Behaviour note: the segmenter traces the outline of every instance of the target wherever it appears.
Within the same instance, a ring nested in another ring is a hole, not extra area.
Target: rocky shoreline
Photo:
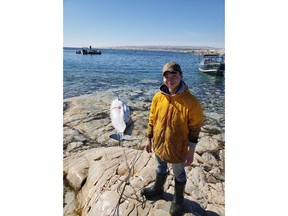
[[[213,54],[225,55],[225,49],[223,48],[218,48],[202,46],[118,46],[116,47],[107,47],[105,48],[112,49],[132,50],[139,50],[158,51],[165,51],[176,52],[191,53],[196,55]]]
[[[160,199],[151,201],[144,200],[140,195],[140,189],[148,185],[152,185],[155,178],[155,165],[154,154],[148,154],[144,149],[146,139],[144,135],[146,131],[149,113],[149,109],[153,92],[143,92],[136,89],[128,92],[123,91],[117,92],[112,91],[98,92],[94,94],[65,99],[63,103],[63,134],[64,138],[63,147],[63,177],[64,181],[63,204],[63,215],[152,215],[168,215],[174,189],[174,177],[171,169],[165,185],[165,193]],[[224,164],[225,158],[225,122],[223,114],[204,112],[206,117],[205,122],[201,130],[199,143],[196,148],[193,164],[186,168],[188,178],[185,190],[185,197],[183,215],[225,215],[225,168]],[[110,138],[109,135],[115,132],[110,120],[109,113],[110,104],[118,95],[130,107],[133,123],[126,129],[125,133],[136,138],[130,141],[122,141],[120,147],[118,141]]]

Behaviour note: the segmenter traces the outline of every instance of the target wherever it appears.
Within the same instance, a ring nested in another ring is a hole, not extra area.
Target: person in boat
[[[175,189],[170,210],[171,216],[180,215],[182,212],[182,206],[184,198],[184,191],[186,183],[186,178],[185,166],[190,166],[193,161],[195,148],[198,140],[200,129],[204,120],[203,110],[197,98],[191,94],[187,85],[182,79],[183,75],[180,65],[174,62],[167,62],[162,69],[163,80],[164,84],[160,87],[160,91],[154,95],[151,103],[148,127],[146,135],[147,136],[146,151],[150,153],[154,151],[156,158],[157,165],[156,170],[156,178],[153,186],[141,190],[141,195],[149,199],[163,194],[163,186],[166,180],[168,172],[167,163],[171,163],[173,169],[175,184]]]

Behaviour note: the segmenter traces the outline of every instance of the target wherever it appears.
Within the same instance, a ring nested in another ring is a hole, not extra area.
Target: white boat
[[[221,76],[223,76],[225,71],[225,57],[224,55],[214,54],[205,54],[207,55],[203,55],[201,61],[198,66],[199,71],[203,72],[204,73]]]

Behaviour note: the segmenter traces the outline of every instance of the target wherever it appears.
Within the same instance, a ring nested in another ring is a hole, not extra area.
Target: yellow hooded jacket
[[[153,138],[153,149],[156,155],[160,157],[164,161],[172,163],[179,163],[184,162],[188,149],[188,142],[197,143],[200,130],[204,119],[202,107],[196,97],[191,94],[186,84],[182,80],[181,83],[180,92],[174,95],[170,95],[165,85],[161,86],[160,92],[156,93],[152,100],[148,125],[147,134],[146,134],[148,138]]]

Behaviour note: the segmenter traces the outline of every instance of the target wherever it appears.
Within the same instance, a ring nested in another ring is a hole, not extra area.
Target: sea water
[[[76,48],[64,48],[63,59],[63,86],[64,98],[68,98],[88,94],[96,93],[100,91],[111,91],[116,90],[129,91],[136,90],[150,92],[151,99],[154,94],[163,82],[162,72],[162,68],[164,64],[170,61],[174,61],[180,64],[183,74],[183,79],[189,87],[190,91],[197,97],[206,112],[215,112],[219,114],[224,114],[225,106],[225,77],[219,77],[199,72],[197,67],[200,61],[199,56],[189,53],[178,52],[160,51],[134,50],[101,49],[102,55],[88,55],[76,54]]]

